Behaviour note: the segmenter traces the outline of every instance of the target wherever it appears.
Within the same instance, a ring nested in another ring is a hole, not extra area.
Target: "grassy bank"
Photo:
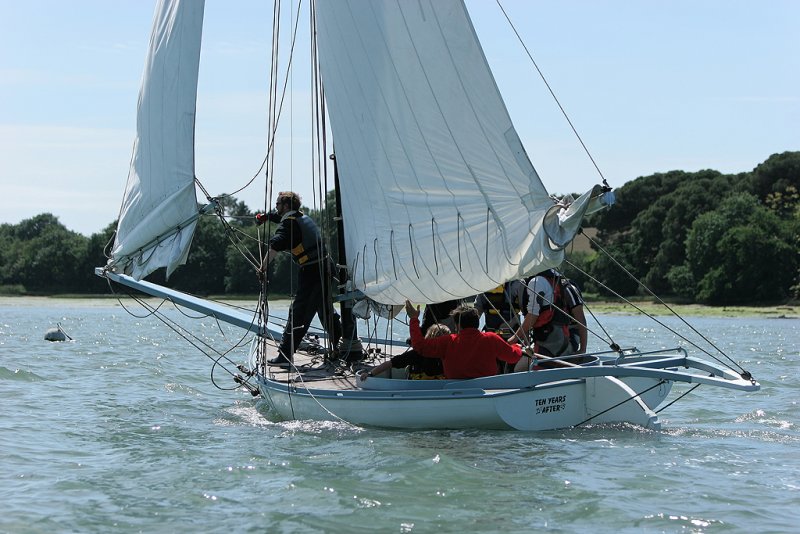
[[[669,304],[669,307],[682,316],[746,317],[779,318],[800,318],[800,305],[791,304],[774,306],[709,306],[698,304]],[[586,306],[595,314],[623,314],[630,315],[641,314],[638,310],[630,305],[618,302],[600,301],[589,301]],[[633,304],[648,314],[658,316],[673,315],[663,304],[651,301],[633,302]]]

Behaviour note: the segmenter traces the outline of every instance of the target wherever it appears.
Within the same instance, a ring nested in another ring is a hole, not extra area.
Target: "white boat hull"
[[[537,431],[571,427],[585,423],[605,423],[626,422],[648,428],[659,428],[658,418],[652,410],[665,399],[671,388],[670,381],[659,385],[660,379],[627,378],[629,388],[641,391],[652,388],[640,398],[631,399],[629,391],[605,377],[569,380],[533,388],[485,390],[481,389],[403,390],[382,391],[360,390],[340,391],[305,389],[263,378],[259,380],[260,393],[282,419],[315,420],[339,420],[358,425],[406,429],[448,429],[469,428]]]
[[[363,381],[357,376],[344,377],[334,388],[309,376],[305,382],[302,374],[280,373],[268,376],[255,372],[259,392],[279,417],[289,420],[339,420],[357,425],[404,429],[447,429],[470,428],[536,431],[575,427],[586,424],[626,423],[657,430],[661,425],[654,410],[665,401],[674,383],[702,384],[745,391],[757,391],[761,386],[751,377],[688,355],[681,349],[647,353],[631,350],[624,353],[608,353],[585,356],[585,363],[564,367],[547,366],[539,370],[463,380],[403,380],[375,377]]]

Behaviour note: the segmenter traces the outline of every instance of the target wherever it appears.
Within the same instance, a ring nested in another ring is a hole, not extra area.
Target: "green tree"
[[[795,190],[800,190],[800,152],[784,152],[779,154],[773,154],[764,162],[757,166],[748,178],[749,191],[764,201],[770,193],[783,192],[792,185]]]
[[[225,292],[231,294],[254,294],[258,293],[260,286],[255,265],[259,260],[259,250],[257,246],[259,235],[257,226],[252,225],[237,232],[238,244],[228,244],[225,254]]]
[[[607,296],[612,296],[616,293],[624,297],[636,295],[639,289],[639,285],[636,279],[631,277],[626,271],[636,275],[637,270],[632,260],[631,248],[629,235],[621,235],[612,243],[604,248],[607,253],[598,253],[590,264],[590,273],[599,283],[592,282],[583,289],[588,292],[595,292]]]
[[[680,171],[671,171],[667,173],[660,173],[638,178],[625,184],[615,191],[616,201],[612,209],[604,210],[593,215],[587,222],[586,226],[596,226],[600,232],[598,237],[604,241],[616,234],[628,231],[631,227],[636,217],[663,196],[673,191],[679,183],[686,179],[687,173]]]
[[[162,282],[176,289],[190,293],[203,295],[216,294],[223,294],[225,290],[225,254],[228,243],[224,228],[216,216],[200,217],[186,264],[175,270],[168,282]],[[163,280],[164,270],[160,269],[153,276],[153,280]]]
[[[683,263],[685,251],[685,241],[694,219],[700,214],[714,209],[717,200],[730,194],[735,188],[733,176],[722,175],[715,171],[706,170],[684,175],[682,181],[677,184],[675,190],[664,195],[637,216],[632,224],[631,245],[632,263],[637,266],[637,276],[641,277],[646,286],[659,295],[666,293],[671,289],[666,275],[672,267]]]
[[[14,226],[9,224],[2,224],[0,227],[0,286],[6,291],[13,288],[15,292],[24,292],[24,288],[19,281],[19,277],[17,272],[18,268],[15,264],[19,256],[19,243],[14,234]]]
[[[782,191],[776,191],[768,194],[765,199],[765,205],[781,217],[790,218],[800,218],[800,194],[795,186],[789,185]]]
[[[246,227],[255,225],[254,213],[250,209],[243,201],[239,201],[234,196],[222,195],[218,199],[224,214],[230,224],[240,227]]]
[[[726,198],[716,210],[703,214],[695,220],[687,240],[687,254],[686,265],[696,283],[696,300],[711,304],[747,304],[780,300],[787,297],[798,268],[798,251],[792,244],[792,238],[798,227],[790,221],[784,221],[759,203],[757,198],[747,193],[740,193]],[[676,279],[679,271],[674,274]]]
[[[46,213],[22,221],[17,226],[4,227],[3,239],[7,248],[4,252],[2,269],[3,285],[21,284],[26,290],[39,293],[60,293],[73,292],[83,289],[82,284],[86,279],[80,271],[88,250],[88,239],[80,234],[69,230],[61,224],[56,216]]]
[[[104,293],[107,289],[107,282],[101,278],[97,277],[94,273],[94,268],[106,266],[107,260],[106,254],[110,252],[117,225],[116,221],[106,226],[103,230],[90,236],[88,241],[87,252],[79,272],[82,272],[82,292],[93,293]]]
[[[594,215],[587,223],[599,227],[598,239],[613,256],[658,295],[673,294],[684,298],[714,300],[725,292],[726,270],[708,267],[700,274],[697,267],[684,262],[688,234],[697,217],[716,210],[721,201],[732,195],[751,192],[784,221],[797,221],[800,201],[797,191],[800,180],[800,152],[787,152],[772,156],[750,173],[723,175],[716,171],[706,170],[693,173],[674,171],[639,178],[617,189],[617,204],[611,209]],[[601,255],[591,263],[592,274],[625,295],[638,290],[620,279],[613,262]],[[772,238],[797,250],[797,231],[776,233]],[[795,284],[800,276],[796,271],[792,277]],[[760,298],[771,298],[759,290]],[[734,243],[732,234],[725,242]],[[711,259],[718,259],[714,252]],[[722,239],[722,233],[715,238]],[[776,242],[775,247],[783,248]]]

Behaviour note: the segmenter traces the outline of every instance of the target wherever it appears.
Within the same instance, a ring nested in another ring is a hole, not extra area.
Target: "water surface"
[[[606,532],[793,532],[800,523],[800,484],[798,386],[800,379],[800,320],[696,317],[691,323],[752,372],[764,389],[753,394],[702,386],[661,414],[663,429],[657,432],[622,426],[598,426],[542,433],[475,431],[393,431],[360,428],[341,423],[277,420],[263,402],[240,390],[218,365],[212,373],[212,360],[153,317],[129,315],[115,300],[0,299],[0,393],[3,399],[0,438],[0,532],[306,532],[463,532],[597,531]],[[605,316],[602,323],[617,342],[647,348],[675,347],[673,334],[638,317]],[[201,340],[221,352],[240,343],[242,335],[207,318],[191,320],[175,310],[167,311],[176,321],[193,324]],[[59,322],[74,340],[63,343],[44,342],[44,332]],[[234,362],[244,361],[245,346],[229,353]]]

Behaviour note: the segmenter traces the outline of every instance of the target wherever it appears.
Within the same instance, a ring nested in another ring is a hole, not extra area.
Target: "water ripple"
[[[0,365],[0,380],[7,380],[27,382],[32,382],[45,380],[44,378],[31,371],[20,369],[9,369]]]
[[[696,325],[738,359],[749,360],[764,388],[761,392],[747,393],[701,387],[661,414],[663,431],[651,431],[625,425],[590,425],[575,429],[536,433],[464,430],[406,432],[356,427],[339,422],[279,421],[264,402],[239,391],[219,391],[209,382],[210,360],[151,318],[131,318],[113,301],[70,301],[57,305],[32,301],[25,305],[0,305],[2,335],[0,377],[5,412],[0,420],[0,532],[154,532],[168,530],[214,532],[375,532],[528,532],[544,530],[567,532],[633,532],[796,531],[800,439],[797,389],[800,384],[800,321],[698,318]],[[670,346],[678,341],[630,317],[608,317],[608,329],[623,344],[641,341],[641,337]],[[200,336],[223,352],[237,335],[222,336],[213,321],[201,321]],[[38,334],[58,320],[75,342],[47,345]],[[235,361],[246,359],[242,351],[231,354]],[[176,321],[191,321],[175,311]]]

